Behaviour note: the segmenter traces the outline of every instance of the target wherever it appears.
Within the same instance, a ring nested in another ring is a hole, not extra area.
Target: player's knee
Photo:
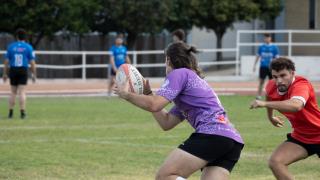
[[[268,161],[268,165],[270,169],[276,169],[278,166],[282,164],[281,159],[279,157],[275,156],[271,156]]]
[[[164,180],[168,179],[168,177],[172,174],[170,172],[165,169],[167,168],[160,168],[157,173],[155,179],[158,180]]]

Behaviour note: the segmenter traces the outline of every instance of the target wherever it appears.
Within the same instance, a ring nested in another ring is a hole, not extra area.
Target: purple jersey
[[[230,122],[223,107],[220,102],[218,97],[205,80],[201,79],[196,73],[189,69],[183,68],[178,68],[180,69],[175,69],[168,74],[164,83],[156,94],[164,97],[170,101],[173,101],[176,105],[168,112],[178,117],[182,120],[187,119],[191,126],[195,129],[196,133],[219,135],[227,137],[233,139],[240,143],[244,143],[240,135]]]

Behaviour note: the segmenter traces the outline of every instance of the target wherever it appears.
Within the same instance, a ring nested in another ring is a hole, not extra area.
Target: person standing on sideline
[[[173,42],[177,42],[182,41],[180,42],[185,42],[185,33],[183,29],[178,29],[176,30],[171,33],[173,40]]]
[[[112,46],[109,51],[110,51],[111,54],[110,57],[111,75],[109,83],[108,92],[109,97],[111,94],[112,88],[114,84],[115,80],[115,77],[117,70],[122,64],[127,63],[131,63],[130,59],[127,53],[127,49],[123,44],[123,39],[120,35],[116,37],[115,41],[115,45]]]
[[[270,79],[272,78],[270,69],[269,68],[270,62],[274,59],[278,57],[279,57],[279,50],[277,46],[273,44],[272,43],[272,39],[270,34],[264,34],[264,44],[260,45],[258,51],[255,62],[253,68],[253,72],[257,71],[256,70],[256,65],[260,59],[259,79],[258,91],[257,94],[256,99],[261,99],[262,97],[262,91],[266,77],[267,77]]]
[[[273,116],[273,109],[278,111],[287,117],[291,124],[293,129],[292,133],[287,134],[287,140],[280,144],[273,152],[269,160],[269,166],[277,179],[284,180],[289,180],[294,179],[287,169],[289,165],[315,154],[320,158],[320,111],[317,102],[314,90],[310,82],[306,79],[300,76],[295,76],[295,64],[289,59],[281,57],[272,61],[270,66],[272,73],[273,79],[269,81],[266,87],[266,97],[267,101],[257,100],[252,101],[250,107],[251,109],[260,108],[267,108],[267,117],[274,127],[282,127],[284,122],[279,118],[281,117]]]
[[[7,78],[10,77],[11,93],[9,99],[9,111],[8,118],[12,119],[13,115],[13,108],[14,110],[16,96],[19,95],[20,113],[20,118],[25,120],[26,116],[26,110],[25,112],[26,104],[26,99],[25,88],[27,84],[28,76],[28,69],[30,63],[31,70],[31,74],[33,82],[35,82],[36,76],[36,68],[35,57],[32,46],[26,42],[27,35],[25,29],[18,29],[15,36],[17,41],[12,43],[8,46],[7,51],[5,56],[3,77],[3,81],[6,82]]]
[[[231,123],[217,95],[203,78],[194,54],[198,51],[193,47],[181,42],[177,42],[169,45],[165,52],[166,80],[156,94],[152,93],[150,86],[147,80],[145,82],[145,90],[143,95],[134,94],[128,91],[129,87],[128,81],[123,85],[119,84],[114,88],[115,92],[118,96],[143,109],[152,113],[155,119],[162,129],[166,131],[173,128],[186,119],[195,130],[188,139],[171,152],[158,171],[156,176],[156,180],[184,180],[197,171],[202,169],[202,179],[228,179],[231,171],[240,158],[240,154],[244,145],[240,135]],[[174,102],[174,105],[168,113],[165,108],[170,102]]]

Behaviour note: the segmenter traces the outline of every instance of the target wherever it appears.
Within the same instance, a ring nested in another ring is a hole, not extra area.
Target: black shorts
[[[316,154],[317,154],[320,159],[320,144],[306,144],[293,138],[290,133],[288,135],[287,133],[287,138],[286,142],[291,142],[297,144],[301,146],[307,151],[309,157],[310,156]]]
[[[116,73],[113,69],[112,67],[111,71],[111,75],[114,76],[116,75]]]
[[[15,86],[21,85],[25,85],[27,84],[28,76],[28,69],[24,67],[13,67],[9,69],[9,75],[10,81],[10,85]]]
[[[193,133],[185,142],[180,145],[179,144],[179,148],[187,152],[209,162],[206,166],[218,166],[227,169],[230,173],[240,157],[240,154],[242,150],[244,145],[229,138],[223,136],[195,133]]]
[[[266,79],[267,76],[269,79],[272,79],[272,75],[270,69],[267,67],[260,67],[259,74],[259,78],[262,79]]]

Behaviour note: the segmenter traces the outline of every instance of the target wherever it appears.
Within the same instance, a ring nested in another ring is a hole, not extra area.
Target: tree
[[[101,22],[112,25],[111,29],[115,30],[118,32],[124,32],[128,34],[128,46],[130,50],[134,47],[136,39],[139,34],[146,33],[151,33],[151,34],[160,32],[163,28],[167,16],[169,11],[167,5],[160,0],[137,1],[135,0],[105,0],[103,4],[104,8],[104,18]]]
[[[276,17],[278,17],[280,13],[283,9],[283,5],[281,1],[277,0],[254,0],[259,6],[260,13],[259,14],[259,19],[263,20],[267,23],[270,22],[272,23],[272,27],[270,28],[274,28],[274,21]]]
[[[1,4],[0,9],[0,31],[13,34],[17,28],[25,28],[30,35],[29,42],[36,48],[42,38],[47,37],[51,38],[56,32],[63,31],[69,31],[77,33],[84,33],[90,31],[89,24],[92,16],[100,7],[95,0],[84,0],[80,1],[76,0],[57,0],[53,1],[31,0],[18,0],[14,1],[6,1]]]
[[[170,10],[168,14],[166,22],[164,26],[165,28],[171,32],[175,30],[180,28],[185,30],[186,32],[192,28],[193,24],[193,22],[191,18],[192,13],[191,0],[169,0],[165,2],[167,3]]]
[[[222,45],[222,39],[228,28],[232,27],[233,23],[239,21],[249,21],[259,16],[259,7],[256,3],[251,0],[222,0],[224,1],[218,0],[200,0],[202,1],[195,0],[191,0],[192,7],[193,13],[192,18],[196,26],[202,28],[206,28],[214,31],[217,38],[216,47],[221,49]],[[222,60],[222,53],[217,51],[217,61]]]

